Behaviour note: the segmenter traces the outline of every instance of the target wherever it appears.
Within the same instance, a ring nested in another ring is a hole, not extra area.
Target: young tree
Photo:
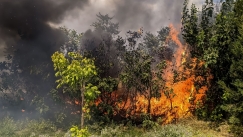
[[[119,32],[118,27],[119,29],[119,24],[114,22],[111,17],[107,14],[104,15],[100,13],[96,15],[97,19],[91,26],[93,27],[93,31],[86,31],[81,39],[81,48],[84,53],[84,56],[90,58],[95,58],[94,63],[97,68],[97,77],[91,81],[95,85],[96,85],[101,93],[99,96],[100,101],[97,106],[94,106],[93,109],[92,114],[96,115],[97,120],[103,119],[107,122],[111,120],[116,110],[116,105],[120,99],[113,96],[115,92],[118,88],[118,84],[119,82],[118,77],[122,68],[122,64],[121,66],[120,63],[122,59],[122,55],[125,50],[124,43],[125,45],[125,40],[118,36]]]
[[[55,76],[59,78],[56,82],[58,83],[57,89],[58,88],[62,86],[68,86],[75,92],[79,91],[80,95],[81,107],[80,111],[81,117],[81,128],[83,128],[84,122],[84,109],[87,108],[90,102],[95,99],[97,94],[99,94],[97,87],[92,85],[93,84],[88,83],[91,78],[97,74],[95,65],[93,60],[86,58],[79,54],[80,53],[70,52],[68,53],[68,57],[65,57],[63,53],[57,52],[55,52],[51,57],[54,64],[54,70],[56,71]]]

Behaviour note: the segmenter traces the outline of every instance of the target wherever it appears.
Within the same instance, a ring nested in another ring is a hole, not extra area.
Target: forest
[[[29,27],[24,20],[16,23],[3,15],[0,18],[7,18],[6,20],[0,21],[0,35],[7,46],[4,51],[5,59],[0,64],[0,136],[6,137],[47,136],[83,137],[94,136],[114,137],[133,136],[160,136],[177,137],[186,136],[190,137],[199,136],[243,136],[243,0],[224,0],[217,6],[213,0],[205,0],[200,11],[195,4],[189,5],[189,0],[184,0],[180,24],[171,24],[163,27],[159,26],[156,34],[149,32],[144,28],[139,26],[133,30],[121,30],[127,34],[122,37],[120,33],[119,23],[114,21],[112,16],[97,12],[96,21],[91,24],[92,29],[82,33],[66,27],[53,28],[43,22],[50,20],[45,14],[37,12],[40,18],[36,18],[31,14],[25,18],[31,19]],[[1,10],[2,5],[0,3],[0,12],[7,13],[11,16],[13,12]],[[53,12],[51,16],[58,16],[52,21],[58,21],[59,13]],[[24,17],[16,14],[16,20]],[[12,5],[4,0],[4,5]],[[221,129],[222,125],[228,128]],[[205,124],[196,125],[200,122]]]

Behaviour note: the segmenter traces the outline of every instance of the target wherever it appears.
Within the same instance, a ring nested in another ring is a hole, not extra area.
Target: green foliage
[[[190,12],[192,13],[189,16],[189,9],[187,8],[188,6],[188,0],[185,0],[184,3],[183,13],[182,20],[183,28],[182,26],[183,37],[187,42],[189,45],[194,46],[195,46],[195,45],[197,41],[196,37],[198,34],[198,20],[197,9],[195,5],[196,4],[192,4]]]
[[[166,40],[169,34],[170,30],[170,28],[168,27],[163,27],[165,28],[161,28],[158,32],[157,30],[158,34],[158,40],[161,42],[167,41]]]
[[[57,80],[58,84],[58,88],[66,84],[70,86],[71,88],[75,90],[80,89],[79,84],[83,84],[88,81],[91,77],[97,74],[94,64],[93,60],[83,57],[79,54],[78,53],[70,52],[68,54],[71,59],[71,61],[67,58],[61,53],[57,52],[55,52],[52,57],[52,60],[54,64],[54,70],[57,71],[55,75],[57,77],[61,77],[61,78]]]
[[[66,114],[62,113],[57,113],[55,116],[56,122],[60,124],[62,124],[64,120],[67,116]]]
[[[0,120],[0,136],[7,137],[40,137],[44,136],[49,137],[66,137],[71,136],[72,132],[74,137],[80,137],[78,136],[85,137],[89,136],[98,137],[134,137],[138,136],[145,137],[149,136],[154,137],[174,136],[179,137],[183,136],[187,137],[202,136],[207,136],[214,137],[221,136],[220,132],[212,132],[206,124],[201,124],[197,125],[196,123],[200,121],[193,121],[191,120],[183,124],[181,123],[161,126],[157,126],[154,128],[144,130],[144,128],[140,127],[133,126],[128,124],[126,126],[122,125],[110,124],[105,126],[102,124],[94,124],[81,130],[76,126],[74,126],[70,129],[67,130],[70,132],[65,133],[59,129],[56,128],[54,124],[50,121],[42,119],[36,120],[31,120],[27,119],[19,121],[16,121],[9,117],[6,117]],[[239,134],[241,130],[239,127],[235,127],[230,130],[236,130]],[[144,118],[146,118],[146,114],[145,116]],[[91,129],[93,129],[91,133]],[[222,133],[226,133],[225,131]]]
[[[242,129],[241,131],[233,130],[238,128],[237,127],[237,126],[242,127],[243,123],[243,116],[242,118],[243,112],[243,100],[242,102],[243,96],[243,80],[242,76],[243,72],[243,56],[242,58],[243,49],[242,45],[243,41],[243,34],[242,30],[243,22],[242,24],[243,19],[242,8],[243,1],[242,0],[238,0],[235,4],[235,6],[233,10],[234,11],[233,18],[232,16],[235,25],[233,29],[234,29],[234,33],[236,38],[231,40],[230,51],[228,51],[230,56],[230,64],[228,72],[229,73],[228,78],[227,76],[228,81],[224,80],[219,81],[218,83],[223,92],[222,98],[224,102],[221,106],[222,109],[227,112],[229,121],[229,123],[233,125],[232,128],[233,128],[232,132],[236,132],[234,133],[239,136],[243,134]]]
[[[56,131],[56,127],[51,121],[42,119],[38,119],[40,120],[27,120],[27,124],[25,128],[26,128],[30,131],[31,131],[38,133],[49,133],[54,132]]]
[[[32,105],[36,105],[36,110],[41,114],[46,113],[49,109],[49,108],[46,104],[45,106],[44,99],[45,98],[41,98],[37,96],[35,96],[32,101],[31,103]]]
[[[147,136],[156,137],[206,137],[216,137],[221,135],[220,133],[214,132],[208,130],[204,131],[201,129],[196,129],[196,127],[183,125],[184,124],[178,124],[174,125],[173,124],[169,125],[166,125],[157,127],[153,129],[147,130],[146,132],[142,129],[137,127],[133,127],[120,125],[114,126],[109,126],[102,129],[100,135],[96,135],[102,137],[115,137],[113,136],[120,137],[149,137]]]
[[[96,95],[100,93],[97,87],[89,83],[86,87],[84,84],[87,82],[94,76],[97,75],[96,69],[92,60],[81,56],[80,54],[72,52],[67,53],[71,59],[71,61],[67,58],[61,53],[57,52],[55,52],[52,57],[52,59],[54,63],[54,69],[57,71],[55,75],[61,78],[57,80],[58,84],[58,88],[62,86],[67,84],[74,92],[81,89],[83,85],[84,86],[85,86],[85,93],[84,94],[87,102],[92,101],[95,99]],[[84,91],[80,91],[83,92],[84,92]]]
[[[114,137],[115,136],[120,137],[124,136],[123,131],[122,131],[120,126],[115,126],[117,127],[105,127],[103,130],[102,128],[101,135],[99,136],[104,137]]]
[[[143,128],[147,130],[154,129],[158,128],[159,126],[159,124],[158,123],[153,121],[151,115],[149,114],[145,114],[141,115],[143,120],[142,125]]]
[[[118,102],[122,100],[121,99],[117,97],[115,99],[112,95],[112,93],[118,89],[118,80],[115,78],[109,77],[107,78],[100,78],[96,79],[97,86],[99,90],[101,93],[99,94],[99,98],[101,101],[96,107],[95,104],[92,108],[92,115],[94,115],[95,121],[99,121],[107,123],[109,123],[112,121],[112,117],[114,116],[115,111],[117,111],[117,107],[116,106]]]
[[[59,95],[58,94],[58,90],[54,89],[52,89],[49,94],[49,96],[50,94],[52,98],[55,102],[62,103],[63,103]]]
[[[54,136],[59,137],[63,136],[63,134],[62,132],[58,133],[56,132],[57,130],[56,126],[51,121],[42,119],[36,120],[31,120],[27,119],[21,120],[16,121],[11,118],[7,116],[0,120],[0,136],[7,137],[17,137],[42,136]]]
[[[155,47],[158,47],[160,43],[159,44],[159,40],[158,37],[157,37],[151,33],[150,32],[146,32],[146,33],[143,39],[144,39],[144,44],[145,44],[147,48],[151,49]],[[160,33],[164,32],[163,31],[162,29]],[[163,38],[162,38],[161,34],[160,37],[161,35],[161,39],[165,39]]]
[[[77,126],[73,126],[70,130],[71,134],[71,137],[89,137],[90,135],[90,134],[87,127],[79,130]]]
[[[197,57],[205,62],[204,64],[206,68],[209,68],[214,77],[212,81],[210,81],[210,87],[208,93],[206,102],[207,104],[200,110],[202,115],[208,117],[209,119],[219,121],[223,118],[227,119],[234,129],[237,129],[237,126],[241,127],[243,125],[242,120],[243,122],[243,101],[242,103],[243,95],[243,81],[242,77],[243,71],[243,59],[242,55],[243,51],[242,45],[243,41],[243,28],[242,30],[243,14],[242,9],[243,1],[241,0],[233,1],[235,0],[227,0],[223,2],[220,13],[217,16],[213,11],[213,7],[212,9],[213,2],[207,0],[204,5],[202,9],[202,14],[201,21],[199,26],[194,28],[199,32],[195,36],[197,40],[193,45],[191,41],[195,39],[190,36],[190,32],[194,32],[193,27],[195,26],[196,20],[193,20],[194,24],[189,22],[189,20],[194,18],[188,15],[188,10],[184,10],[183,15],[185,19],[183,23],[184,28],[183,31],[185,33],[184,37],[186,41],[193,47],[192,55]],[[194,13],[193,9],[191,9],[191,13]],[[231,132],[237,132],[238,136],[240,133],[236,131]],[[187,0],[184,2],[187,3]]]
[[[123,83],[131,98],[135,98],[138,94],[146,96],[144,97],[149,101],[147,110],[149,114],[150,112],[150,101],[152,97],[158,98],[161,96],[160,91],[160,89],[162,89],[164,85],[163,79],[162,79],[161,75],[159,76],[163,70],[160,68],[163,68],[165,64],[161,61],[159,65],[154,65],[157,67],[153,68],[152,66],[153,62],[153,57],[142,49],[135,49],[137,50],[127,51],[124,58],[124,68],[121,74],[120,73],[120,78]]]
[[[77,48],[80,44],[80,40],[82,36],[82,34],[78,34],[75,30],[71,30],[65,27],[60,27],[60,31],[61,29],[64,33],[66,37],[67,35],[67,41],[65,42],[65,46],[71,48],[73,49],[71,50],[77,51]],[[65,47],[60,47],[63,48]]]
[[[234,133],[234,136],[237,137],[242,137],[243,135],[243,126],[233,125],[230,127],[230,132]]]
[[[3,117],[5,118],[1,119],[0,124],[0,130],[1,128],[0,132],[0,136],[5,136],[5,137],[9,136],[13,136],[17,134],[15,133],[18,127],[15,125],[15,121],[9,117]]]
[[[158,128],[153,131],[147,133],[143,136],[149,136],[164,137],[185,137],[183,136],[188,137],[193,137],[195,134],[192,129],[188,128],[178,125],[167,125],[165,126],[164,126],[160,128]]]

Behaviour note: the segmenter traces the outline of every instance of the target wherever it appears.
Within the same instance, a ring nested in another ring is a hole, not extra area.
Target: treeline
[[[156,35],[149,32],[143,33],[142,27],[139,31],[129,31],[127,38],[122,38],[119,34],[119,24],[112,22],[112,18],[108,15],[103,15],[99,13],[97,16],[97,21],[92,24],[93,30],[88,30],[84,33],[78,33],[74,30],[70,30],[64,27],[60,28],[64,41],[63,43],[47,42],[48,46],[54,46],[52,54],[56,51],[56,47],[59,47],[59,52],[49,55],[50,59],[37,57],[33,55],[33,58],[26,58],[23,53],[18,51],[21,48],[27,48],[32,45],[30,52],[35,51],[35,42],[29,42],[24,38],[20,39],[12,53],[6,53],[6,60],[0,63],[1,73],[1,117],[8,115],[17,119],[26,118],[37,118],[41,117],[53,120],[59,127],[69,127],[80,124],[80,118],[79,114],[83,111],[88,117],[85,118],[86,122],[99,122],[108,123],[113,121],[122,122],[135,121],[140,124],[151,111],[151,99],[160,97],[162,88],[168,98],[173,92],[165,86],[165,81],[162,77],[166,64],[165,60],[171,60],[173,55],[173,51],[176,45],[171,42],[171,47],[165,46],[166,41],[170,31],[169,27],[161,28]],[[136,104],[138,95],[144,96],[148,104],[144,111],[136,109]],[[128,101],[131,106],[124,108]],[[92,69],[92,76],[88,71]],[[56,84],[56,75],[59,80]],[[81,67],[84,62],[88,64]],[[88,99],[93,100],[88,103]],[[88,120],[91,115],[92,119]],[[87,65],[92,66],[86,68]],[[81,123],[85,122],[81,119]],[[54,67],[57,72],[54,72]],[[136,116],[133,114],[140,114]],[[95,94],[92,94],[94,90]]]
[[[198,117],[203,119],[217,121],[227,120],[232,126],[232,130],[236,135],[241,136],[243,135],[242,125],[243,125],[243,57],[243,32],[242,28],[243,26],[242,22],[243,16],[243,0],[225,0],[222,4],[220,11],[221,12],[215,13],[213,0],[206,0],[201,12],[198,11],[194,4],[192,4],[190,9],[188,9],[188,0],[184,0],[184,5],[182,21],[182,29],[183,37],[190,47],[192,56],[204,61],[205,66],[205,70],[210,71],[213,77],[213,78],[210,82],[209,88],[207,92],[207,97],[204,106],[200,109],[197,110]],[[204,75],[204,73],[200,73],[199,75]]]

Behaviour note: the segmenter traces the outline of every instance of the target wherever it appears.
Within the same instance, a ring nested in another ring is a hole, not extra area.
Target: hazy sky
[[[91,28],[90,26],[96,19],[96,15],[100,12],[103,14],[109,14],[110,16],[114,16],[114,21],[119,22],[121,33],[130,29],[136,30],[140,28],[140,27],[144,27],[144,31],[157,32],[160,27],[164,27],[170,23],[179,24],[181,17],[181,12],[184,0],[91,0],[90,5],[85,7],[82,11],[74,11],[71,16],[67,16],[61,25],[65,25],[69,28],[77,30],[79,32],[86,32],[87,28]],[[189,4],[194,3],[200,7],[204,0],[191,0]]]

